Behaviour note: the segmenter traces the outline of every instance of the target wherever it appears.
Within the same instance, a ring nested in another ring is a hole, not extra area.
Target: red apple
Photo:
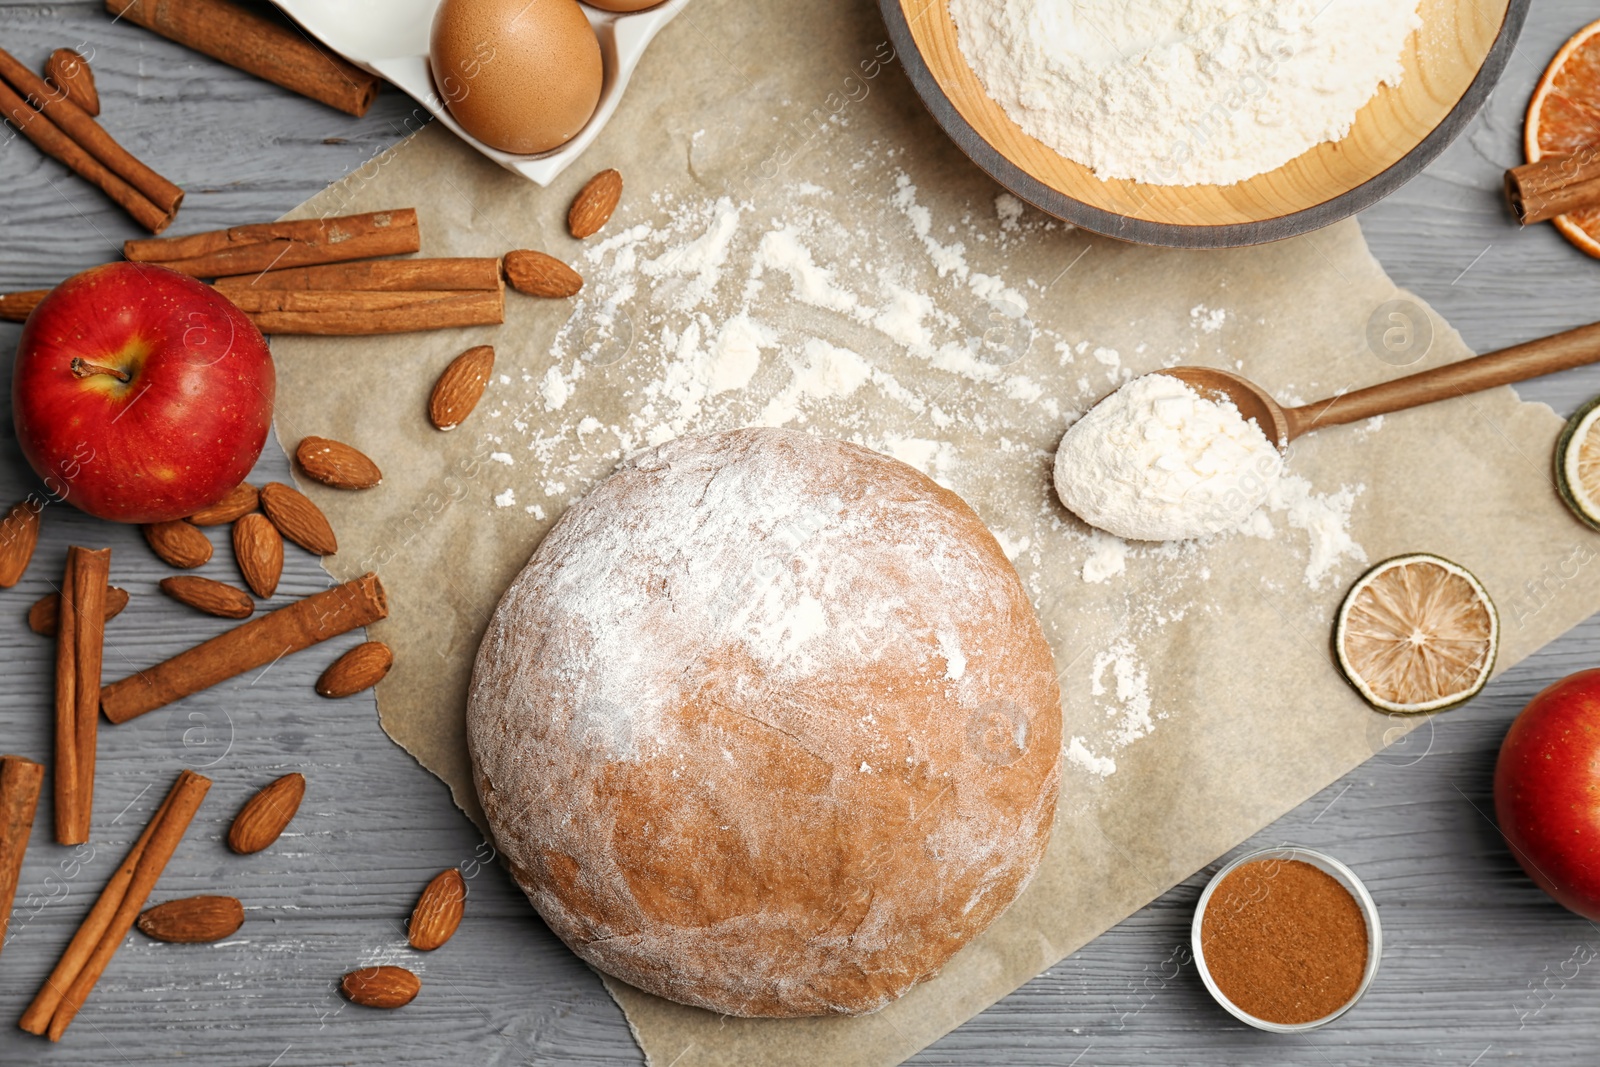
[[[1541,691],[1514,721],[1501,746],[1495,774],[1495,802],[1499,826],[1518,861],[1531,879],[1563,906],[1591,920],[1600,920],[1600,669],[1591,669],[1570,676]]]
[[[11,402],[22,452],[53,494],[98,517],[120,522],[152,523],[185,517],[216,501],[242,481],[259,458],[271,421],[276,378],[266,340],[247,316],[208,285],[163,267],[122,262],[89,269],[59,284],[34,310],[23,329],[14,372]]]

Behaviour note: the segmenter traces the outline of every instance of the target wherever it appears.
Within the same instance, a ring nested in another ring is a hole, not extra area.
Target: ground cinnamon
[[[1357,993],[1366,967],[1369,949],[1366,923],[1357,900],[1335,878],[1308,862],[1267,859],[1244,864],[1226,877],[1209,898],[1202,924],[1202,948],[1207,969],[1223,996],[1248,1014],[1273,1023],[1292,1025],[1318,1020],[1345,1006]]]

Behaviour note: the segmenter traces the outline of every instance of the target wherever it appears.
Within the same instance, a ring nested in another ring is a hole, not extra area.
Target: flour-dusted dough
[[[786,430],[750,429],[673,441],[632,458],[559,521],[503,598],[478,652],[466,722],[478,789],[494,834],[518,881],[553,930],[590,964],[650,992],[731,1015],[785,1016],[876,1011],[928,976],[1005,910],[1031,878],[1047,843],[1058,792],[1061,722],[1055,667],[1024,588],[993,537],[964,502],[907,465],[855,445]]]

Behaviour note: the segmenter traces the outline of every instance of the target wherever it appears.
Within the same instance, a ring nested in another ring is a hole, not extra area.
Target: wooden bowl
[[[1062,156],[1023,131],[985,91],[961,51],[946,0],[879,0],[892,42],[917,91],[936,120],[966,154],[1012,193],[1041,210],[1094,232],[1129,241],[1183,247],[1230,247],[1281,239],[1329,225],[1377,202],[1422,170],[1456,137],[1489,95],[1512,52],[1531,0],[1420,0],[1421,27],[1407,40],[1401,86],[1384,86],[1358,114],[1350,133],[1340,142],[1320,144],[1277,169],[1230,186],[1159,186],[1128,180],[1101,180],[1087,167]]]

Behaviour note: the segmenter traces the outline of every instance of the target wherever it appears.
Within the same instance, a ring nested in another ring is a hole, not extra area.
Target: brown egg
[[[597,106],[604,80],[599,42],[577,0],[442,0],[432,26],[430,57],[436,88],[452,115],[468,133],[494,148],[514,154],[536,154],[565,144],[583,128]]]
[[[598,9],[610,12],[627,13],[639,11],[656,6],[665,0],[585,0],[589,5]]]

